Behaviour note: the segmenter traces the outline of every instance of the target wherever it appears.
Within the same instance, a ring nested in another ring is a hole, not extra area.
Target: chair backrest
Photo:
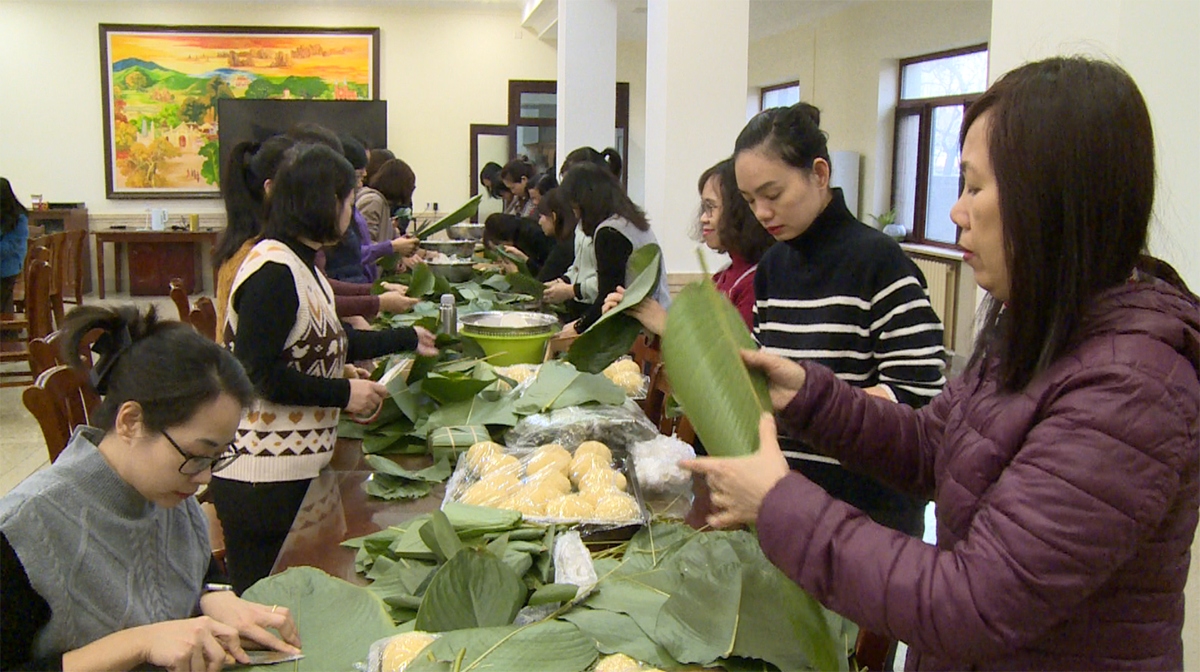
[[[48,262],[40,259],[35,259],[27,268],[25,295],[25,314],[28,321],[28,336],[30,340],[47,336],[54,330],[50,288],[52,279],[52,268]],[[38,256],[44,256],[48,250]],[[36,248],[42,250],[46,248]]]
[[[195,305],[190,311],[188,320],[196,331],[210,340],[216,341],[216,315],[215,306],[209,297],[202,297],[196,301]]]
[[[84,286],[83,271],[85,263],[85,248],[88,231],[83,229],[75,229],[64,232],[65,237],[62,256],[62,294],[73,296],[72,303],[82,304]]]
[[[47,370],[58,365],[65,365],[69,366],[73,363],[64,359],[61,352],[63,331],[57,330],[44,337],[29,340],[29,354],[32,371],[35,377]],[[78,356],[88,370],[93,365],[91,346],[105,332],[98,328],[88,331],[81,340]]]
[[[42,372],[33,385],[24,391],[22,398],[24,404],[37,420],[44,436],[51,463],[53,462],[66,446],[75,427],[89,422],[92,413],[100,401],[99,395],[90,387],[83,374],[70,367],[59,365]]]
[[[657,364],[652,372],[650,388],[643,408],[652,422],[657,425],[661,434],[668,436],[675,435],[680,441],[695,445],[696,435],[693,427],[686,417],[682,415],[673,416],[667,412],[667,401],[671,395],[671,387],[663,365]]]
[[[190,320],[191,307],[187,292],[184,288],[182,279],[178,278],[174,278],[169,281],[170,293],[170,297],[177,309],[180,321],[189,322]]]
[[[63,280],[63,269],[64,253],[67,240],[66,232],[56,232],[46,236],[50,253],[49,262],[52,268],[50,289],[52,295],[61,295]]]

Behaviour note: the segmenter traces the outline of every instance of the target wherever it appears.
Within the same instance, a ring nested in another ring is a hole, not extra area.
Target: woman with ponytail
[[[64,352],[103,397],[88,426],[79,426],[53,465],[32,475],[0,500],[0,554],[4,669],[125,670],[149,666],[192,671],[221,669],[228,655],[241,664],[250,662],[241,644],[247,639],[283,652],[296,653],[300,644],[294,621],[286,608],[254,604],[240,599],[222,583],[209,543],[207,520],[193,494],[238,457],[232,443],[242,415],[254,398],[252,385],[234,355],[179,322],[158,320],[153,308],[143,315],[135,307],[107,308],[84,306],[69,312],[63,326]],[[89,374],[76,354],[83,336],[97,327],[104,332],[92,348],[99,357]]]

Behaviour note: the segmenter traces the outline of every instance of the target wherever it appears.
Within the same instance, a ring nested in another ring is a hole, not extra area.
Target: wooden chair
[[[198,333],[211,340],[216,341],[216,317],[215,306],[210,298],[202,297],[196,301],[195,305],[189,312],[188,321]]]
[[[652,371],[653,367],[662,363],[661,349],[660,344],[662,339],[642,333],[635,341],[630,353],[632,358],[642,369],[643,373],[649,375]]]
[[[65,254],[67,241],[67,234],[63,231],[46,236],[50,257],[48,261],[51,268],[49,292],[51,309],[53,313],[55,326],[61,325],[65,315],[63,297],[64,275],[66,258]]]
[[[30,361],[34,376],[38,376],[43,372],[57,365],[65,365],[70,366],[73,362],[66,361],[62,355],[62,330],[56,330],[47,336],[29,340]],[[81,339],[78,355],[89,371],[93,363],[91,347],[104,331],[98,328],[90,331]]]
[[[170,292],[170,297],[177,309],[179,316],[179,320],[183,322],[190,322],[191,307],[189,298],[182,279],[178,278],[174,278],[169,282]]]
[[[28,275],[30,266],[32,262],[39,259],[51,263],[50,250],[51,243],[49,235],[39,235],[35,237],[31,236],[27,242],[27,252],[24,266],[20,277],[14,287],[14,308],[19,313],[24,312],[25,295],[28,284]],[[40,252],[38,248],[45,248],[45,252]]]
[[[24,386],[30,384],[35,378],[34,366],[30,358],[29,341],[47,336],[53,329],[53,319],[50,303],[51,268],[45,257],[50,253],[46,248],[38,247],[31,253],[26,265],[25,310],[23,314],[0,315],[0,363],[26,361],[29,365],[29,371],[18,371],[5,370],[0,373],[0,377],[7,379],[0,383],[0,387]]]
[[[86,264],[86,244],[88,231],[83,229],[65,231],[65,241],[63,247],[63,276],[62,301],[76,305],[82,305],[84,289],[86,283],[83,275]]]
[[[652,422],[657,425],[661,434],[668,436],[675,436],[686,443],[694,445],[696,438],[695,430],[685,416],[672,416],[667,413],[667,401],[671,394],[671,387],[663,365],[658,363],[654,368],[651,377],[650,389],[645,400],[646,405],[644,409]]]
[[[51,463],[53,462],[66,446],[75,427],[88,423],[92,413],[100,401],[99,395],[93,390],[83,374],[68,366],[59,365],[51,368],[39,375],[34,384],[23,392],[22,399],[24,404],[37,420],[44,436]]]

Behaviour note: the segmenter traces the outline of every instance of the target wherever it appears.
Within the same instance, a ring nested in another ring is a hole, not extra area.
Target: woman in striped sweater
[[[760,261],[755,280],[755,337],[766,351],[795,360],[814,360],[832,369],[840,379],[873,393],[918,408],[939,394],[945,382],[942,326],[929,302],[922,273],[891,238],[855,219],[846,206],[841,191],[828,185],[831,172],[825,133],[819,129],[819,110],[802,102],[792,107],[768,109],[751,120],[736,140],[734,159],[739,190],[766,230],[779,242]],[[817,454],[799,441],[786,441],[785,451],[793,468],[885,525],[919,537],[923,527],[923,504],[889,489],[870,478],[846,471],[833,459]]]

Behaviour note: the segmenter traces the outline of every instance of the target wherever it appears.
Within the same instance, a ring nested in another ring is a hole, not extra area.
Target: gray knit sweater
[[[96,428],[80,427],[54,465],[31,476],[0,500],[0,529],[10,542],[35,589],[51,607],[51,619],[33,641],[33,658],[56,657],[113,633],[136,626],[189,617],[195,613],[211,554],[206,518],[193,497],[173,509],[163,509],[149,502],[117,475],[96,447],[102,435]]]

